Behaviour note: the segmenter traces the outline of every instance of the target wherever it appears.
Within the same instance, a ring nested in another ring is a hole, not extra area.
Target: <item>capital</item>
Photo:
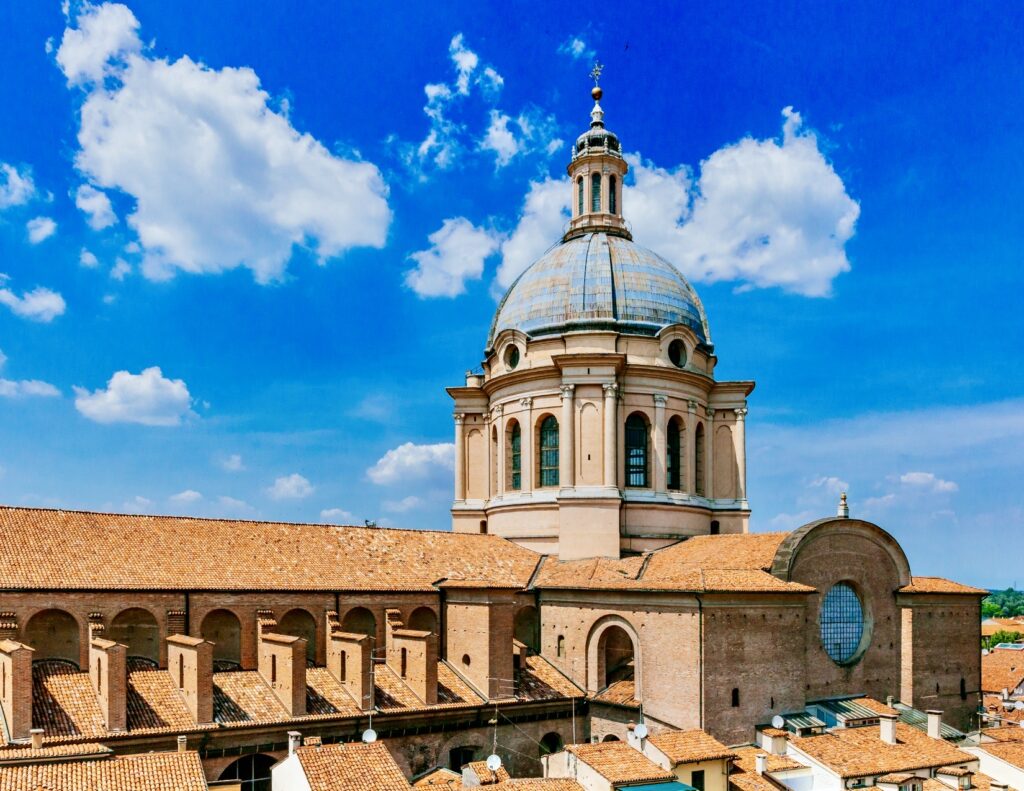
[[[613,398],[617,396],[618,385],[615,383],[605,383],[603,387],[605,398]]]
[[[533,397],[524,397],[519,400],[520,406],[528,410],[532,405]]]
[[[462,413],[456,413],[454,416],[456,426],[457,425],[462,425],[465,419],[466,415]]]
[[[653,400],[656,407],[665,407],[668,399],[667,395],[659,393],[655,393],[653,396]]]
[[[706,409],[706,416],[709,418],[714,418],[716,410],[709,406]]]
[[[736,421],[744,421],[746,415],[748,411],[746,408],[737,408],[734,410],[736,417]]]
[[[492,414],[495,419],[500,418],[503,414],[504,404],[497,404],[492,407]]]
[[[695,414],[697,410],[698,405],[697,401],[693,399],[689,399],[687,403],[688,403],[688,410],[691,414]]]
[[[561,398],[564,400],[572,397],[575,389],[575,385],[571,384],[560,386]]]

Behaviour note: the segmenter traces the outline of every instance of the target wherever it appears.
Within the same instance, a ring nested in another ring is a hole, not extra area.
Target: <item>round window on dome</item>
[[[864,610],[860,597],[851,585],[841,582],[831,587],[823,598],[820,611],[820,635],[823,647],[831,659],[838,665],[851,665],[860,658],[861,646],[865,633],[865,623]]]
[[[514,370],[518,365],[520,361],[520,352],[518,348],[515,344],[510,344],[507,348],[504,357],[506,367],[510,370]]]
[[[685,344],[679,339],[675,339],[669,344],[668,354],[669,358],[673,365],[680,368],[685,367],[687,360],[687,352]]]

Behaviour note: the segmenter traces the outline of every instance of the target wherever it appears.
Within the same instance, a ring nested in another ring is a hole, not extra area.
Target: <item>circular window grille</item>
[[[837,583],[826,594],[822,602],[820,614],[820,634],[823,647],[832,660],[840,665],[850,663],[856,656],[864,634],[864,618],[863,607],[859,597],[853,588],[845,583]]]
[[[509,370],[514,370],[517,366],[520,360],[520,352],[517,346],[511,344],[506,351],[505,359],[506,365]]]
[[[671,342],[669,346],[668,353],[669,358],[673,365],[681,368],[685,366],[687,361],[687,357],[685,344],[681,340],[677,339]]]

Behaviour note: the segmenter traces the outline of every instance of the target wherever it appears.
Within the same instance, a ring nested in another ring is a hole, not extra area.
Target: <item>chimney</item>
[[[372,640],[368,635],[333,631],[328,623],[327,670],[347,691],[361,711],[365,712],[374,710],[375,701],[372,664]]]
[[[889,708],[893,708],[894,706],[895,700],[893,695],[888,695],[886,698],[886,704]]]
[[[213,701],[213,643],[200,638],[181,635],[172,635],[167,638],[168,654],[168,671],[172,678],[172,682],[182,696],[196,724],[206,724],[214,722]]]
[[[896,729],[897,715],[883,714],[879,714],[880,730],[880,739],[887,744],[893,745],[897,744]]]
[[[290,731],[286,734],[288,735],[288,755],[294,755],[302,740],[301,733],[297,731]]]
[[[263,632],[260,637],[258,664],[258,672],[285,708],[290,717],[304,716],[306,712],[306,649],[307,641],[303,638],[267,632]]]
[[[34,750],[38,750],[42,748],[43,744],[44,729],[40,728],[34,728],[30,730],[30,736],[31,748]]]
[[[177,735],[177,751],[180,753],[187,751],[187,735]]]
[[[942,739],[941,732],[942,716],[943,712],[940,710],[927,710],[927,732],[928,736],[934,739]]]
[[[481,587],[470,582],[447,579],[439,584],[445,591],[445,635],[446,657],[450,665],[484,696],[491,700],[513,696],[513,625],[515,609],[515,591],[511,589]]]
[[[840,501],[837,510],[837,517],[842,518],[849,518],[849,508],[847,500],[847,492],[841,492]]]
[[[101,711],[108,731],[125,731],[127,726],[127,646],[102,638],[93,638],[90,643],[89,660],[89,670],[91,683],[99,701]]]
[[[758,753],[755,757],[755,767],[757,775],[763,775],[766,773],[768,764],[768,756],[763,753]]]
[[[432,632],[400,628],[390,628],[388,635],[388,643],[386,651],[386,663],[425,704],[432,705],[437,704],[438,678],[438,661],[437,638]]]
[[[33,649],[16,641],[4,639],[0,641],[0,702],[10,738],[14,740],[24,740],[29,738],[32,725],[32,661]]]

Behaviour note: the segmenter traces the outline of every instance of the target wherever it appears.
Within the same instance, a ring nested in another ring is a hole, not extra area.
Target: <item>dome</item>
[[[574,237],[553,247],[521,274],[507,291],[497,310],[488,339],[488,349],[492,348],[495,337],[506,329],[519,330],[533,338],[586,330],[610,330],[628,334],[654,336],[667,325],[682,324],[690,328],[702,343],[711,346],[711,339],[706,314],[697,294],[680,272],[663,258],[623,237],[595,231]]]

